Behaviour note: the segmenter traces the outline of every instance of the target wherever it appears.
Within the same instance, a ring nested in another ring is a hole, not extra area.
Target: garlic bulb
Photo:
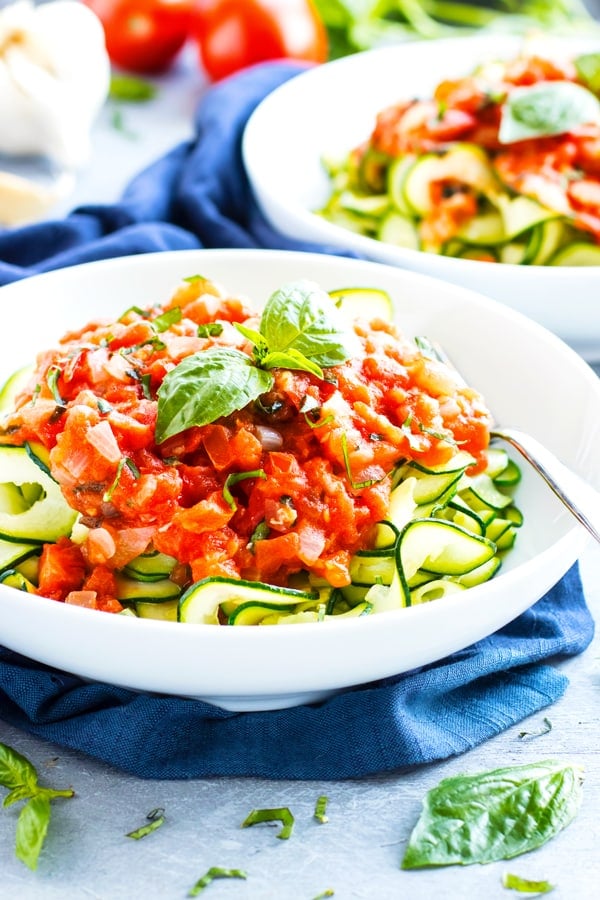
[[[15,157],[44,157],[60,172],[54,185],[45,186],[10,172],[0,172],[0,223],[12,225],[37,218],[73,187],[75,171],[87,162],[91,151],[90,136],[93,123],[108,94],[110,82],[110,65],[105,45],[104,31],[96,15],[77,0],[55,0],[36,7],[30,0],[18,0],[0,11],[0,154]]]

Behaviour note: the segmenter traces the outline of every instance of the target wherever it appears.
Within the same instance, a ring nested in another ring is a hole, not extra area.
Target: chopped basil
[[[146,836],[156,830],[163,825],[165,820],[164,809],[162,808],[155,808],[148,813],[146,817],[148,823],[131,832],[127,833],[125,836],[134,840],[138,840]]]
[[[505,888],[525,893],[531,893],[542,894],[551,892],[555,887],[546,880],[534,880],[526,879],[510,873],[505,873],[502,879],[502,883]]]
[[[353,490],[358,490],[370,487],[384,479],[370,479],[363,482],[354,482],[352,474],[350,464],[347,441],[347,437],[345,433],[342,433],[341,439],[342,451],[347,477]]]
[[[180,307],[173,307],[151,321],[152,328],[158,333],[161,333],[169,329],[172,325],[181,321],[182,317],[182,311]]]
[[[252,533],[249,543],[249,548],[253,553],[255,542],[267,539],[270,533],[270,529],[265,520],[261,520]]]
[[[132,305],[124,311],[118,319],[119,322],[126,318],[129,313],[133,312],[142,317],[143,318],[149,318],[149,313],[145,310],[136,305]]]
[[[214,880],[220,878],[232,878],[247,879],[247,874],[243,870],[237,869],[228,869],[220,867],[211,867],[195,884],[188,893],[189,898],[197,895]]]
[[[502,108],[499,137],[500,143],[507,144],[528,139],[565,133],[583,124],[600,123],[600,102],[596,96],[586,88],[573,82],[565,81],[542,82],[529,86],[515,88],[508,96]]]
[[[241,827],[243,828],[266,822],[281,821],[282,827],[276,837],[282,839],[289,839],[292,833],[294,824],[294,817],[288,807],[281,808],[265,808],[252,810],[243,822]]]
[[[322,824],[329,822],[326,812],[328,801],[327,796],[323,795],[317,799],[315,806],[314,818]]]
[[[543,735],[549,733],[552,729],[552,724],[550,720],[545,716],[543,720],[544,724],[543,727],[537,730],[532,732],[524,731],[519,732],[519,739],[532,739]]]
[[[514,857],[541,846],[565,828],[577,814],[581,802],[583,774],[581,767],[554,760],[488,771],[472,775],[460,775],[444,779],[426,795],[420,817],[411,835],[402,863],[403,869],[460,864],[486,863]]]
[[[218,322],[213,322],[209,323],[201,324],[197,326],[197,337],[207,337],[220,336],[223,331],[223,325]]]
[[[142,387],[142,391],[145,399],[151,400],[152,396],[150,388],[151,381],[151,377],[150,373],[146,373],[141,376],[140,381]]]
[[[103,502],[110,502],[112,496],[120,481],[124,467],[127,466],[135,479],[139,478],[141,473],[133,460],[128,457],[122,457],[118,464],[115,477],[111,485],[105,492],[103,496]]]
[[[37,770],[30,761],[6,744],[0,743],[0,784],[9,789],[9,794],[4,798],[3,806],[7,807],[19,801],[26,801],[20,812],[17,822],[15,846],[16,856],[33,871],[37,868],[38,859],[46,837],[51,817],[51,800],[58,798],[70,798],[74,796],[73,789],[59,790],[39,786]]]
[[[258,332],[238,324],[238,330],[254,344],[254,361],[246,354],[236,349],[213,347],[186,358],[166,375],[158,392],[158,410],[155,439],[158,443],[193,426],[205,425],[244,407],[273,388],[273,377],[268,370],[277,367],[309,371],[319,378],[323,377],[322,367],[337,365],[347,360],[358,349],[358,340],[338,311],[328,295],[312,282],[298,281],[281,288],[269,298],[262,314]]]
[[[223,497],[233,511],[237,510],[237,505],[235,499],[231,493],[230,488],[239,482],[251,478],[257,478],[266,479],[266,473],[261,469],[257,470],[229,474],[226,479],[222,491]]]
[[[112,405],[99,396],[97,399],[97,405],[98,409],[101,414],[106,414],[112,411],[113,408]]]
[[[65,403],[58,389],[58,380],[61,374],[61,370],[56,364],[49,367],[46,376],[46,382],[58,407],[65,408]]]

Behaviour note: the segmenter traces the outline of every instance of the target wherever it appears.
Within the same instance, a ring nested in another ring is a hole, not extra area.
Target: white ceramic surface
[[[332,247],[350,249],[364,257],[428,274],[486,293],[535,319],[570,343],[589,360],[600,361],[600,268],[573,268],[529,267],[455,259],[393,246],[351,232],[329,222],[313,213],[325,203],[331,188],[320,161],[323,156],[340,157],[367,138],[372,130],[377,112],[388,105],[417,96],[427,97],[440,80],[468,75],[479,62],[512,57],[522,45],[522,39],[506,35],[472,37],[398,45],[361,53],[310,70],[285,83],[262,102],[248,121],[243,140],[243,159],[256,199],[269,221],[282,233],[293,238],[324,243]],[[580,52],[600,49],[600,40],[563,39],[538,39],[538,46],[568,59]]]
[[[525,466],[517,500],[526,517],[517,543],[496,579],[444,601],[354,620],[282,627],[226,628],[131,619],[65,605],[0,586],[0,643],[28,656],[89,679],[100,680],[142,690],[202,698],[226,708],[246,710],[276,708],[317,700],[339,689],[408,670],[440,658],[494,631],[527,608],[558,580],[578,556],[586,539],[581,529],[541,481]],[[199,272],[262,304],[276,287],[299,277],[309,277],[328,289],[355,285],[380,287],[392,293],[399,321],[406,333],[426,335],[441,342],[472,384],[481,390],[500,421],[529,430],[590,481],[600,488],[600,381],[578,355],[548,331],[506,307],[470,291],[394,267],[333,256],[282,252],[218,250],[155,254],[93,263],[40,276],[0,289],[0,301],[7,326],[0,333],[0,379],[30,360],[35,352],[52,344],[65,331],[95,317],[117,315],[128,306],[150,304],[165,299],[181,278]]]

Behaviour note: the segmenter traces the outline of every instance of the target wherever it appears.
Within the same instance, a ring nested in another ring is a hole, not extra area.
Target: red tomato
[[[166,70],[173,61],[189,36],[195,0],[84,0],[85,4],[95,12],[104,26],[107,50],[110,58],[116,65],[124,69],[141,74],[155,74]]]
[[[327,59],[328,47],[326,30],[311,0],[198,0],[195,33],[204,70],[212,81],[216,81],[252,64],[271,59],[288,58],[320,63]]]

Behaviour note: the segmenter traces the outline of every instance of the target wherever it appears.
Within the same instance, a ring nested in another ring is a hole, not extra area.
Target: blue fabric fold
[[[298,779],[354,778],[435,761],[470,749],[561,697],[569,681],[552,663],[583,651],[592,639],[594,626],[584,598],[578,569],[576,565],[544,598],[500,631],[451,657],[409,673],[339,693],[321,703],[278,711],[242,713],[227,712],[200,701],[138,693],[105,684],[91,684],[69,674],[52,669],[0,647],[0,720],[144,778],[186,778],[222,775]],[[288,240],[271,228],[255,204],[241,163],[241,137],[248,117],[264,96],[304,68],[291,62],[260,65],[211,88],[197,109],[195,139],[180,145],[133,178],[118,203],[81,206],[65,218],[0,233],[0,285],[49,270],[98,259],[157,251],[211,247],[257,247],[341,253],[331,248]]]

